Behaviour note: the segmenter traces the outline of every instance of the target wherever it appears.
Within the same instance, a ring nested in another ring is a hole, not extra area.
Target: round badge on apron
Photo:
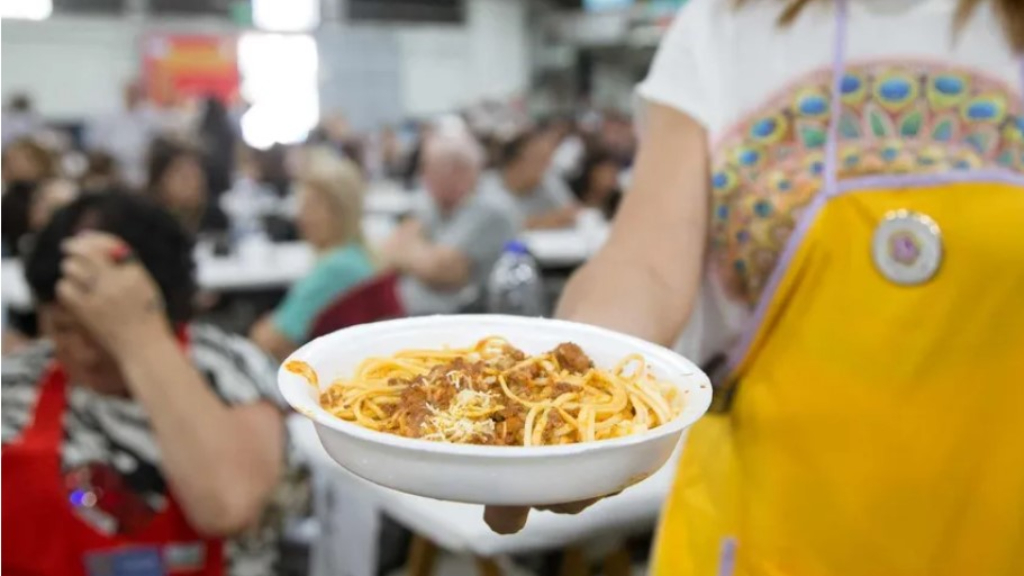
[[[906,210],[897,210],[888,212],[873,234],[872,253],[875,265],[884,277],[899,285],[917,285],[930,280],[936,273],[941,265],[943,250],[940,230],[935,221],[926,215]]]

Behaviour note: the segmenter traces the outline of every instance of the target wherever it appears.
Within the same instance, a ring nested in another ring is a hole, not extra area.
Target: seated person
[[[73,181],[62,179],[53,179],[45,182],[38,188],[33,196],[28,215],[30,229],[33,234],[40,232],[49,222],[54,214],[60,209],[74,201],[79,195],[79,190]]]
[[[550,169],[552,157],[557,143],[557,134],[550,130],[532,130],[518,136],[503,146],[500,154],[498,169],[484,177],[483,187],[488,195],[504,196],[511,199],[524,226],[529,229],[556,228],[573,226],[579,207],[571,191],[564,181]]]
[[[620,203],[622,194],[619,184],[619,165],[615,157],[610,153],[602,149],[595,149],[587,152],[584,158],[578,175],[573,179],[572,190],[584,207],[598,210],[608,220],[612,219]]]
[[[79,180],[81,190],[86,193],[100,193],[112,190],[120,190],[125,188],[116,159],[110,154],[101,150],[92,150],[87,153],[86,158],[87,167]]]
[[[202,157],[198,151],[185,145],[165,139],[155,140],[151,148],[148,169],[148,190],[155,201],[176,217],[188,232],[194,235],[209,232],[222,232],[227,230],[228,222],[217,202],[212,202]]]
[[[468,304],[467,289],[482,289],[495,262],[501,254],[504,244],[516,236],[518,229],[513,207],[503,197],[478,193],[477,186],[484,159],[482,148],[467,134],[459,132],[434,135],[425,143],[422,158],[422,180],[427,193],[423,204],[415,214],[402,223],[383,247],[383,259],[401,274],[398,285],[399,297],[407,313],[414,315],[438,313],[453,313]]]
[[[308,340],[314,323],[320,313],[342,295],[374,274],[374,265],[363,238],[361,225],[365,183],[358,168],[350,161],[342,158],[334,151],[324,146],[307,150],[298,181],[299,209],[297,223],[300,236],[314,247],[318,255],[317,263],[310,274],[292,286],[284,300],[275,311],[262,318],[253,326],[250,336],[257,345],[281,360]]]
[[[0,241],[2,241],[2,253],[4,258],[22,256],[30,244],[31,232],[31,221],[30,212],[40,183],[24,181],[19,181],[5,187],[0,205],[0,219],[2,223],[0,230]]]
[[[2,210],[4,256],[21,257],[30,249],[34,236],[48,223],[52,213],[72,201],[78,194],[78,190],[71,181],[55,178],[38,183],[26,182],[15,184],[4,194],[0,210]]]
[[[46,180],[55,176],[57,172],[57,162],[52,153],[33,139],[26,137],[13,142],[4,148],[2,154],[2,180],[5,194],[10,186],[17,184],[39,184]]]
[[[25,266],[46,339],[4,359],[2,369],[3,523],[18,528],[3,531],[2,573],[51,575],[84,574],[83,565],[101,567],[164,563],[161,573],[238,574],[274,574],[275,551],[264,538],[279,532],[266,510],[284,469],[285,429],[271,362],[250,343],[213,327],[190,323],[193,290],[192,241],[173,218],[143,198],[120,194],[86,195],[57,212],[38,238]]]

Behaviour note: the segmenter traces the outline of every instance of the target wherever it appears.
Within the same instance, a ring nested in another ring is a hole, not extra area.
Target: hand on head
[[[61,265],[61,279],[56,286],[56,295],[59,303],[68,309],[112,355],[117,356],[126,352],[139,343],[138,338],[168,332],[161,295],[156,284],[142,265],[136,261],[130,248],[118,238],[106,233],[89,231],[66,239],[61,246],[65,255]]]

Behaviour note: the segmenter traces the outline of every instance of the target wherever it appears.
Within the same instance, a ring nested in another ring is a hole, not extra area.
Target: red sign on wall
[[[215,95],[225,102],[231,102],[236,97],[239,87],[239,75],[235,36],[163,34],[151,34],[145,39],[143,69],[146,92],[151,100],[159,105],[171,105],[185,99]]]

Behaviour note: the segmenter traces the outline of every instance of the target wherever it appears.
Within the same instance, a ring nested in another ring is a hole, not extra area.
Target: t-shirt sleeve
[[[477,202],[469,206],[454,218],[448,227],[434,238],[437,244],[459,250],[470,259],[474,270],[488,269],[500,255],[506,243],[515,238],[517,231],[515,219],[507,213],[485,202]]]
[[[287,404],[279,392],[276,383],[277,363],[248,340],[240,336],[227,333],[208,325],[192,325],[190,329],[190,352],[194,365],[207,380],[219,397],[228,405],[235,406],[266,401],[285,409]]]
[[[339,296],[366,277],[360,267],[342,256],[322,263],[314,268],[309,275],[291,287],[283,301],[275,311],[272,318],[273,324],[283,335],[294,343],[299,344],[306,340],[314,322],[321,312]]]
[[[637,87],[636,105],[639,125],[642,129],[645,104],[652,102],[668,106],[686,114],[707,128],[711,122],[713,99],[711,95],[715,50],[710,41],[713,33],[710,13],[716,0],[691,0],[678,13],[662,40],[647,76]]]

